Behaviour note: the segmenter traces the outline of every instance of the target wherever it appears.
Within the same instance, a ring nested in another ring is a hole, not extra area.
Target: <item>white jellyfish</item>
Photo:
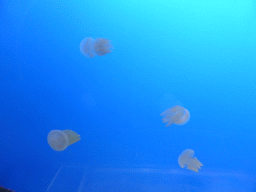
[[[178,162],[181,168],[184,168],[186,165],[186,168],[193,171],[197,172],[199,171],[197,170],[202,168],[200,167],[204,165],[195,157],[193,157],[194,155],[194,151],[191,149],[187,149],[183,151],[180,155],[178,159]]]
[[[71,130],[62,130],[64,131],[58,130],[54,130],[50,131],[47,137],[47,141],[50,146],[53,150],[59,151],[63,151],[64,150],[70,145],[80,140],[80,135],[79,135],[75,132]]]
[[[173,107],[169,109],[168,109],[159,115],[163,116],[162,121],[163,123],[167,123],[166,126],[167,127],[173,124],[179,125],[183,125],[187,123],[188,122],[190,118],[190,114],[188,110],[178,105],[177,105]]]
[[[104,38],[98,38],[94,39],[90,37],[86,37],[88,38],[83,39],[80,44],[80,50],[81,52],[84,56],[92,58],[93,57],[96,55],[101,56],[105,55],[111,52],[112,52],[113,47],[109,40]]]

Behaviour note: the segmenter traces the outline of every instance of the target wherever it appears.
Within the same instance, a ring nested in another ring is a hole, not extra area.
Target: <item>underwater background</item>
[[[181,176],[177,188],[167,191],[211,191],[210,188],[221,183],[221,179],[214,175],[231,174],[229,185],[233,185],[232,175],[244,177],[239,188],[230,186],[214,191],[256,191],[256,141],[255,117],[256,111],[256,5],[254,0],[211,0],[207,1],[197,0],[144,0],[140,1],[130,0],[123,1],[109,0],[75,0],[71,1],[53,0],[20,1],[16,0],[0,0],[0,128],[0,185],[18,192],[46,191],[61,166],[86,167],[93,169],[115,168],[126,169],[145,168],[150,169],[173,170]],[[86,37],[102,37],[110,40],[114,48],[112,52],[102,57],[87,58],[82,55],[79,49],[79,43]],[[81,140],[60,152],[54,150],[47,144],[47,136],[50,131],[55,130],[73,129],[81,136]],[[190,121],[182,126],[172,125],[166,128],[162,121],[161,113],[177,103],[190,111]],[[179,167],[178,157],[184,149],[194,149],[196,157],[205,165],[197,173]],[[189,188],[178,188],[184,184]],[[190,174],[194,179],[189,181]],[[200,175],[200,181],[195,179]],[[79,191],[94,191],[85,189]],[[116,191],[110,189],[101,191]]]

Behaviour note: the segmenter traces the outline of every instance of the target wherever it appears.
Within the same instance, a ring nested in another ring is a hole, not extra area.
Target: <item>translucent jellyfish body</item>
[[[64,150],[70,145],[80,140],[80,135],[79,135],[75,132],[71,130],[62,130],[64,131],[58,130],[54,130],[50,131],[47,137],[47,141],[50,146],[53,150],[59,151],[63,151]]]
[[[177,105],[173,107],[168,109],[159,115],[163,116],[162,121],[163,123],[167,123],[166,126],[167,127],[173,124],[179,125],[183,125],[187,123],[188,122],[190,118],[190,114],[188,110],[178,105]]]
[[[202,168],[200,167],[204,165],[195,157],[193,157],[195,153],[194,152],[192,149],[187,149],[183,151],[180,155],[178,159],[178,162],[181,168],[184,168],[186,165],[186,168],[193,171],[197,172],[199,171],[197,170]]]
[[[105,55],[111,52],[112,52],[113,47],[109,40],[104,38],[98,38],[94,39],[90,37],[86,37],[88,38],[83,39],[80,44],[80,50],[81,52],[84,56],[92,58],[93,57],[96,55],[101,56]]]

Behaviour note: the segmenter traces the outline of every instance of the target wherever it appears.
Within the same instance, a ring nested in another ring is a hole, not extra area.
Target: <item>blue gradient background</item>
[[[75,0],[71,1],[51,0],[22,1],[0,0],[0,7],[0,137],[0,185],[18,191],[45,191],[57,171],[61,165],[84,165],[101,168],[106,167],[161,167],[182,170],[177,163],[178,156],[185,149],[189,148],[195,150],[195,155],[204,165],[200,172],[215,170],[228,172],[232,171],[253,175],[256,170],[255,116],[256,112],[255,96],[256,92],[256,8],[254,0],[219,0],[215,1],[189,0],[150,0],[134,1],[99,0],[89,1]],[[103,37],[111,40],[114,48],[112,53],[102,57],[86,58],[80,53],[79,44],[82,38],[89,37]],[[46,140],[48,132],[54,129],[71,129],[81,134],[81,140],[62,152],[53,151],[48,145]],[[160,113],[178,103],[190,110],[191,118],[187,125],[166,127],[161,121]]]

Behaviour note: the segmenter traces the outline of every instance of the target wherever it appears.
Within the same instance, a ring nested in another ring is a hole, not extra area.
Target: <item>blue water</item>
[[[195,0],[147,0],[135,1],[97,0],[91,1],[77,0],[69,1],[57,0],[15,1],[0,0],[0,121],[0,185],[20,192],[45,191],[61,166],[66,165],[81,165],[93,168],[122,168],[153,167],[177,170],[187,174],[192,172],[180,168],[177,161],[181,152],[186,149],[193,149],[197,158],[204,164],[199,173],[216,171],[220,172],[233,172],[254,176],[256,169],[255,117],[256,111],[256,3],[252,0],[214,0],[209,1]],[[113,52],[102,57],[86,58],[80,53],[79,44],[86,37],[101,37],[110,39],[114,47]],[[47,142],[47,134],[54,129],[72,129],[81,135],[81,140],[61,152],[52,151]],[[187,124],[181,126],[173,125],[167,128],[161,121],[160,113],[176,104],[180,104],[190,111],[191,118]],[[249,191],[256,190],[256,179],[253,186]],[[229,191],[224,188],[219,191]]]

